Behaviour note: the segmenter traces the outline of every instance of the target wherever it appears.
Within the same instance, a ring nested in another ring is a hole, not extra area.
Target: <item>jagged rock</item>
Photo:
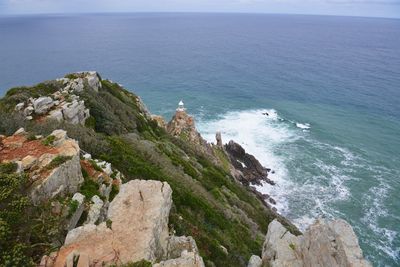
[[[54,104],[53,100],[51,97],[45,96],[43,96],[38,98],[33,101],[33,105],[35,113],[40,115],[41,114],[45,114]]]
[[[47,117],[47,118],[56,120],[60,122],[64,120],[63,114],[62,110],[58,109],[56,109],[51,111],[50,111],[48,116]]]
[[[21,160],[22,168],[23,170],[27,170],[31,168],[35,165],[37,164],[38,160],[36,157],[29,155],[25,157]]]
[[[259,256],[255,255],[252,255],[249,260],[247,267],[261,267],[262,265],[262,260]]]
[[[265,181],[272,185],[276,184],[268,178],[268,172],[266,168],[262,166],[258,160],[254,156],[247,153],[242,146],[231,140],[228,144],[225,145],[225,150],[227,153],[231,163],[236,170],[240,171],[240,173],[234,173],[236,178],[243,183],[246,184],[252,183],[261,185],[261,181]]]
[[[102,184],[100,187],[99,191],[101,195],[101,196],[106,197],[104,198],[108,200],[109,198],[110,193],[112,189],[112,184],[111,184],[107,186],[106,184]]]
[[[75,140],[68,138],[64,130],[56,130],[52,132],[51,136],[54,136],[53,147],[47,147],[42,145],[40,140],[35,141],[36,146],[31,147],[36,150],[31,153],[39,153],[44,150],[43,154],[39,156],[38,162],[38,166],[40,173],[39,177],[32,186],[31,193],[31,197],[34,203],[49,199],[59,194],[63,195],[66,193],[76,193],[83,180],[80,163],[79,154],[80,150],[78,144]],[[47,167],[56,156],[63,156],[67,157],[65,162],[49,171]]]
[[[42,180],[42,179],[34,183],[31,195],[31,197],[34,203],[37,203],[43,200],[49,199],[54,197],[59,194],[63,195],[66,193],[73,193],[77,192],[78,188],[83,181],[79,159],[79,155],[75,155],[69,160],[52,170],[49,175]]]
[[[223,147],[221,132],[217,132],[216,134],[216,138],[217,146],[221,148]]]
[[[85,196],[80,193],[75,193],[73,197],[72,198],[73,201],[77,201],[78,203],[77,209],[75,211],[72,215],[70,221],[69,220],[68,230],[71,230],[76,227],[77,224],[84,210],[84,206]]]
[[[167,125],[163,117],[158,115],[151,115],[151,118],[155,121],[156,121],[158,126],[165,129],[167,128]]]
[[[203,260],[198,254],[194,252],[190,252],[186,250],[184,250],[179,258],[166,260],[167,261],[162,261],[159,263],[154,264],[153,267],[203,267],[205,266]]]
[[[262,254],[263,261],[272,266],[292,266],[307,267],[328,266],[333,267],[348,266],[367,267],[371,266],[369,262],[363,259],[362,252],[358,244],[358,240],[350,225],[344,220],[336,220],[328,222],[321,219],[311,226],[303,235],[297,236],[293,235],[276,220],[270,223],[263,247]]]
[[[168,184],[157,181],[134,180],[120,186],[120,191],[110,204],[107,216],[107,221],[98,225],[88,224],[74,229],[69,232],[66,238],[64,246],[60,250],[53,266],[58,266],[62,267],[65,265],[68,255],[75,250],[81,255],[83,253],[90,256],[90,264],[103,264],[108,265],[114,263],[123,264],[131,261],[135,262],[144,259],[148,260],[152,262],[162,258],[166,253],[167,249],[168,231],[168,219],[172,201],[172,190]]]
[[[94,203],[92,204],[91,205],[88,214],[87,220],[86,220],[85,224],[94,224],[99,220],[101,213],[102,208],[104,204],[104,202],[99,198],[100,197],[96,195],[92,197],[91,200]]]
[[[64,120],[70,123],[75,124],[84,124],[86,120],[90,115],[89,110],[85,108],[84,101],[80,101],[74,100],[73,101],[72,103],[64,103],[62,106],[62,112]]]
[[[26,132],[24,128],[20,128],[13,134],[14,136],[19,135],[26,135]]]
[[[32,114],[34,110],[34,108],[31,104],[29,105],[25,108],[23,112],[25,116],[28,116]]]
[[[18,103],[15,107],[15,111],[20,111],[24,108],[25,104],[24,102],[20,102],[22,103]]]
[[[196,129],[193,117],[188,115],[185,108],[183,107],[183,103],[181,102],[179,107],[175,110],[177,111],[171,120],[167,125],[167,132],[173,136],[178,137],[195,145],[195,149],[196,149],[204,153],[209,155],[209,159],[215,163],[215,164],[220,165],[220,161],[218,159],[214,154],[214,152],[211,146],[207,141],[203,139],[199,132]]]
[[[195,240],[190,236],[186,237],[186,236],[175,237],[177,236],[170,236],[168,243],[168,249],[167,256],[168,260],[162,261],[159,263],[153,265],[153,267],[171,267],[175,266],[190,267],[203,267],[204,265],[202,258],[199,255],[198,249]]]

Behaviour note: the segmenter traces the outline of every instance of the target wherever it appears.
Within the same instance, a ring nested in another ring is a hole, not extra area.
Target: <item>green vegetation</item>
[[[74,213],[75,213],[79,206],[79,202],[76,200],[72,200],[69,202],[68,217],[69,218],[71,218]]]
[[[0,163],[0,173],[4,173],[9,174],[16,172],[18,165],[16,163],[10,162],[8,163]]]
[[[99,189],[99,185],[94,181],[90,178],[87,179],[85,179],[80,189],[80,193],[81,193],[85,196],[87,200],[89,200],[95,195],[101,196],[98,190]]]
[[[293,250],[295,250],[295,244],[291,243],[290,242],[289,247]]]
[[[18,174],[14,173],[16,167],[9,164],[0,164],[0,266],[35,266],[34,262],[38,262],[43,255],[55,249],[53,241],[63,239],[65,234],[63,230],[62,217],[51,214],[51,207],[50,203],[43,203],[38,206],[34,206],[27,195],[27,191],[29,184],[28,177],[24,174]]]
[[[118,194],[119,190],[118,186],[114,184],[112,184],[111,193],[110,191],[109,200],[110,202],[114,199],[117,194]]]
[[[47,136],[43,141],[42,139],[42,144],[46,146],[52,146],[55,140],[55,136],[51,135]]]
[[[37,139],[36,137],[37,136],[33,134],[29,134],[27,138],[28,141],[33,141]]]
[[[68,161],[72,159],[72,156],[62,156],[58,155],[45,167],[48,169],[53,169]]]
[[[63,128],[68,132],[68,136],[79,141],[80,147],[96,158],[108,161],[125,176],[126,181],[137,179],[150,179],[168,182],[173,191],[173,205],[170,215],[170,227],[179,235],[190,235],[194,237],[204,260],[207,266],[245,266],[252,254],[260,254],[268,224],[277,217],[292,233],[299,234],[297,230],[269,209],[265,207],[261,200],[232,178],[229,172],[229,161],[222,150],[214,148],[215,157],[206,154],[197,146],[178,138],[171,137],[153,121],[147,117],[138,97],[117,85],[104,79],[98,93],[92,90],[85,90],[79,94],[89,109],[91,116],[85,125],[72,125],[54,121],[47,121],[39,124],[29,123],[10,114],[4,116],[2,112],[7,96],[0,102],[0,133],[8,133],[23,126],[29,132],[46,136],[56,129]],[[89,200],[95,195],[99,195],[99,186],[83,168],[84,181],[80,191]],[[113,185],[110,195],[110,202],[118,192],[118,187]],[[86,210],[77,225],[82,225],[86,218],[87,212]],[[101,171],[101,169],[95,162],[91,161],[93,169]],[[131,263],[125,266],[152,266],[132,264],[148,264],[144,263]],[[0,165],[0,169],[14,170],[14,167],[4,167]],[[224,253],[221,246],[227,247],[229,254]],[[31,255],[25,249],[22,255]],[[37,257],[31,258],[37,263]],[[114,180],[116,174],[111,174]]]
[[[93,168],[95,170],[101,172],[103,172],[103,169],[99,166],[97,164],[94,160],[89,160],[89,162]]]
[[[107,219],[106,222],[106,224],[107,228],[112,229],[112,220],[111,219]]]

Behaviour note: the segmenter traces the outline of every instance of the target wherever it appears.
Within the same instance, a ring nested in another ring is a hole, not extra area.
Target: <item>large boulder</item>
[[[120,186],[120,191],[110,204],[106,221],[98,225],[88,224],[74,229],[68,233],[64,245],[60,250],[53,264],[47,266],[64,266],[70,254],[79,255],[89,255],[90,260],[90,264],[116,264],[126,263],[131,261],[135,262],[144,259],[153,262],[161,259],[167,254],[168,242],[168,219],[172,201],[172,190],[168,184],[157,181],[134,180]]]
[[[357,237],[349,224],[345,221],[340,219],[327,222],[321,219],[316,221],[303,235],[295,236],[292,234],[276,220],[270,223],[262,251],[262,260],[271,267],[284,266],[313,267],[325,266],[336,267],[346,266],[363,267],[368,267],[372,265],[363,258],[362,252],[359,246]]]
[[[47,113],[47,112],[54,104],[54,102],[52,98],[47,96],[43,96],[38,98],[33,101],[33,105],[35,113],[40,115],[43,114]]]
[[[66,103],[62,105],[62,112],[64,120],[70,123],[75,124],[84,124],[86,120],[89,116],[89,110],[85,108],[84,101],[79,101],[75,99],[72,103]]]

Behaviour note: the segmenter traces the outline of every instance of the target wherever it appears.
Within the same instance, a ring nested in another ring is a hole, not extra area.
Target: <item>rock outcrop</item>
[[[285,266],[312,267],[323,266],[338,267],[347,266],[368,267],[372,265],[363,258],[362,252],[359,246],[357,237],[352,228],[346,221],[340,219],[331,221],[326,221],[322,219],[316,221],[303,235],[295,236],[288,231],[285,227],[276,220],[272,221],[268,226],[268,230],[262,251],[262,261],[272,267]]]
[[[261,184],[261,181],[264,181],[272,185],[276,184],[268,178],[268,173],[269,169],[263,167],[257,159],[252,155],[246,153],[245,149],[235,142],[231,140],[224,147],[227,154],[231,163],[237,171],[235,175],[238,180],[247,185],[251,183],[254,184]]]
[[[178,107],[175,114],[171,120],[167,125],[167,131],[172,135],[183,139],[189,141],[194,144],[204,146],[208,143],[204,140],[196,129],[195,124],[193,117],[187,114],[186,109],[179,109]]]
[[[31,191],[30,195],[34,203],[49,199],[59,195],[63,196],[68,193],[74,194],[78,189],[83,180],[79,158],[80,149],[78,144],[75,140],[68,138],[64,130],[55,130],[48,136],[44,138],[42,137],[38,139],[35,137],[31,140],[26,132],[22,128],[13,135],[5,138],[0,141],[0,162],[16,162],[19,166],[20,171],[25,171],[28,175],[32,182]]]
[[[204,266],[202,259],[198,254],[197,246],[191,237],[169,237],[168,220],[172,202],[172,190],[168,184],[157,181],[133,180],[121,186],[120,191],[110,204],[107,215],[107,220],[99,225],[89,224],[73,229],[68,233],[64,245],[59,252],[43,259],[45,266],[67,266],[70,258],[78,258],[78,266],[100,266],[112,264],[120,264],[139,261],[144,259],[154,263],[161,261],[158,266]]]
[[[46,96],[41,96],[37,98],[31,98],[24,102],[18,103],[15,108],[15,110],[22,113],[27,120],[32,120],[53,119],[59,121],[65,121],[74,124],[84,124],[87,118],[90,116],[89,111],[85,106],[84,101],[79,99],[79,97],[76,93],[83,91],[84,89],[98,91],[102,86],[100,76],[95,72],[77,72],[79,73],[70,74],[63,78],[57,80],[57,86],[59,89],[55,92]]]

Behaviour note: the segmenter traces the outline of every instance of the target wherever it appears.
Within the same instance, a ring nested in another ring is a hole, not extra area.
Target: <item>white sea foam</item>
[[[340,146],[320,142],[310,137],[308,131],[311,125],[298,123],[280,117],[277,111],[272,109],[266,110],[250,110],[229,112],[214,120],[200,120],[197,125],[203,137],[210,142],[215,142],[215,133],[220,130],[224,143],[234,140],[243,146],[247,152],[254,155],[264,166],[272,169],[274,173],[270,172],[269,178],[276,182],[275,187],[263,182],[261,186],[255,186],[259,192],[268,194],[277,201],[276,207],[280,213],[292,220],[301,230],[305,230],[317,217],[336,217],[352,219],[352,214],[341,212],[335,204],[354,203],[354,208],[363,208],[363,217],[354,219],[353,225],[365,242],[371,242],[371,246],[396,260],[400,258],[400,249],[394,246],[393,240],[398,240],[398,233],[390,229],[379,226],[379,219],[388,215],[388,211],[385,207],[383,202],[387,194],[388,186],[378,175],[379,168],[348,149]],[[373,172],[373,176],[379,178],[379,185],[370,189],[361,199],[356,199],[352,194],[349,185],[363,181],[364,177],[362,175],[357,176],[359,170]],[[363,236],[366,226],[373,232]],[[298,127],[304,131],[298,131]]]
[[[296,123],[296,127],[300,128],[301,129],[310,129],[311,128],[310,124],[306,123],[302,124],[304,123]]]

